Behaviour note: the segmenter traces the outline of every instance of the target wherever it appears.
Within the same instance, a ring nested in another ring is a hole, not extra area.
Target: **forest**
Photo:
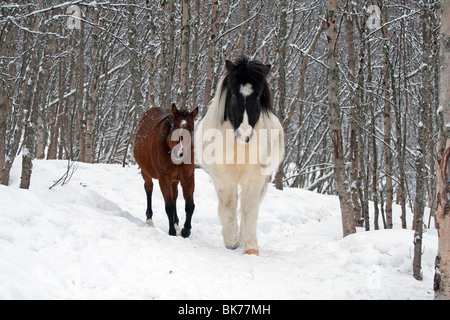
[[[351,213],[351,228],[362,227],[369,229],[369,219],[376,229],[393,227],[392,205],[396,203],[402,207],[401,223],[403,228],[429,228],[438,206],[436,199],[436,146],[441,125],[439,43],[441,1],[385,0],[330,1],[320,0],[208,0],[56,1],[52,0],[20,1],[5,0],[0,5],[0,181],[8,186],[11,167],[17,156],[22,157],[21,188],[28,188],[32,182],[32,159],[61,159],[90,163],[116,163],[124,165],[135,163],[132,152],[133,134],[140,116],[151,106],[171,107],[172,102],[190,110],[199,107],[201,115],[205,113],[219,79],[225,72],[225,60],[243,55],[272,65],[269,81],[273,96],[273,105],[285,131],[286,156],[273,179],[277,187],[301,188],[326,194],[348,194],[348,200],[344,201]],[[414,211],[414,221],[406,221],[406,210]],[[336,157],[341,159],[338,178]],[[369,217],[369,206],[373,206],[374,215]],[[331,79],[335,88],[330,91]]]

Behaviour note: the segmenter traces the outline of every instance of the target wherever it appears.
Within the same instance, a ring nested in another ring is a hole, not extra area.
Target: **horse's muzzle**
[[[248,144],[253,136],[254,130],[252,127],[244,132],[242,131],[244,130],[240,129],[235,130],[235,136],[238,143],[244,144]]]
[[[171,151],[172,156],[172,160],[176,163],[177,163],[183,160],[184,152],[185,151],[182,143],[180,143],[173,147]]]

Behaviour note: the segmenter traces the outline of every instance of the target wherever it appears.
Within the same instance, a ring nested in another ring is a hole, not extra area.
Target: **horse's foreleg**
[[[174,203],[176,204],[177,199],[178,195],[178,185],[179,181],[173,181],[172,184],[172,198]],[[174,226],[176,230],[176,232],[179,232],[180,228],[179,227],[179,219],[177,213],[176,205],[175,204],[174,221]]]
[[[146,222],[149,226],[153,226],[152,215],[153,215],[152,206],[152,197],[153,187],[153,183],[151,178],[146,177],[145,180],[144,186],[146,193],[147,202],[146,217]]]
[[[160,179],[159,182],[161,190],[162,193],[164,198],[165,204],[165,210],[168,218],[169,224],[169,235],[174,236],[176,236],[175,222],[176,212],[176,204],[173,198],[173,188],[172,181],[171,181],[167,179]]]
[[[195,206],[193,198],[194,188],[194,177],[193,175],[190,179],[181,180],[182,190],[183,188],[183,194],[185,201],[185,207],[186,217],[184,226],[182,230],[181,231],[181,235],[184,239],[190,236],[192,225],[191,227],[191,222]]]
[[[217,181],[216,188],[217,193],[219,202],[218,211],[219,217],[221,221],[222,227],[222,233],[225,245],[229,249],[236,249],[239,245],[238,239],[237,208],[237,184],[233,182],[234,183],[224,183],[224,181]]]
[[[239,240],[245,253],[259,255],[257,237],[256,235],[258,212],[260,203],[265,193],[267,182],[265,176],[258,179],[250,179],[242,186],[241,197],[241,220],[239,236]]]

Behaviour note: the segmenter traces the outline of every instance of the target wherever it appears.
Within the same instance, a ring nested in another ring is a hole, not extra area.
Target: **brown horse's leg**
[[[172,182],[172,198],[174,203],[176,204],[177,199],[178,195],[178,187],[179,181],[176,180]],[[176,230],[179,230],[179,226],[178,228],[179,223],[179,219],[177,215],[177,212],[176,207],[175,205],[174,222]]]
[[[162,179],[159,179],[160,188],[164,198],[165,204],[165,210],[168,217],[169,223],[169,235],[174,236],[176,236],[176,230],[174,225],[176,214],[176,204],[174,200],[172,195],[173,191],[173,188],[172,181],[166,178]]]
[[[192,176],[191,178],[184,180],[181,181],[182,188],[183,190],[183,194],[185,201],[185,207],[186,217],[184,227],[181,232],[182,237],[185,238],[189,237],[191,228],[192,228],[191,223],[192,218],[195,207],[194,200],[193,201],[194,185],[194,177]]]
[[[152,208],[152,200],[153,184],[152,179],[149,177],[144,177],[145,183],[144,182],[144,187],[146,192],[147,202],[146,216],[147,220],[146,222],[148,225],[153,226],[152,217],[153,213]]]

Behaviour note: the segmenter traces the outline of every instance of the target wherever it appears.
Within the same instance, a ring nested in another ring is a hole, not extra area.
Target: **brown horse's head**
[[[176,164],[183,162],[188,164],[193,163],[193,148],[192,144],[193,140],[194,120],[198,113],[198,107],[191,112],[184,109],[178,110],[175,104],[172,104],[171,114],[169,116],[167,120],[169,125],[166,140],[168,145],[171,150],[171,155],[172,161]]]

